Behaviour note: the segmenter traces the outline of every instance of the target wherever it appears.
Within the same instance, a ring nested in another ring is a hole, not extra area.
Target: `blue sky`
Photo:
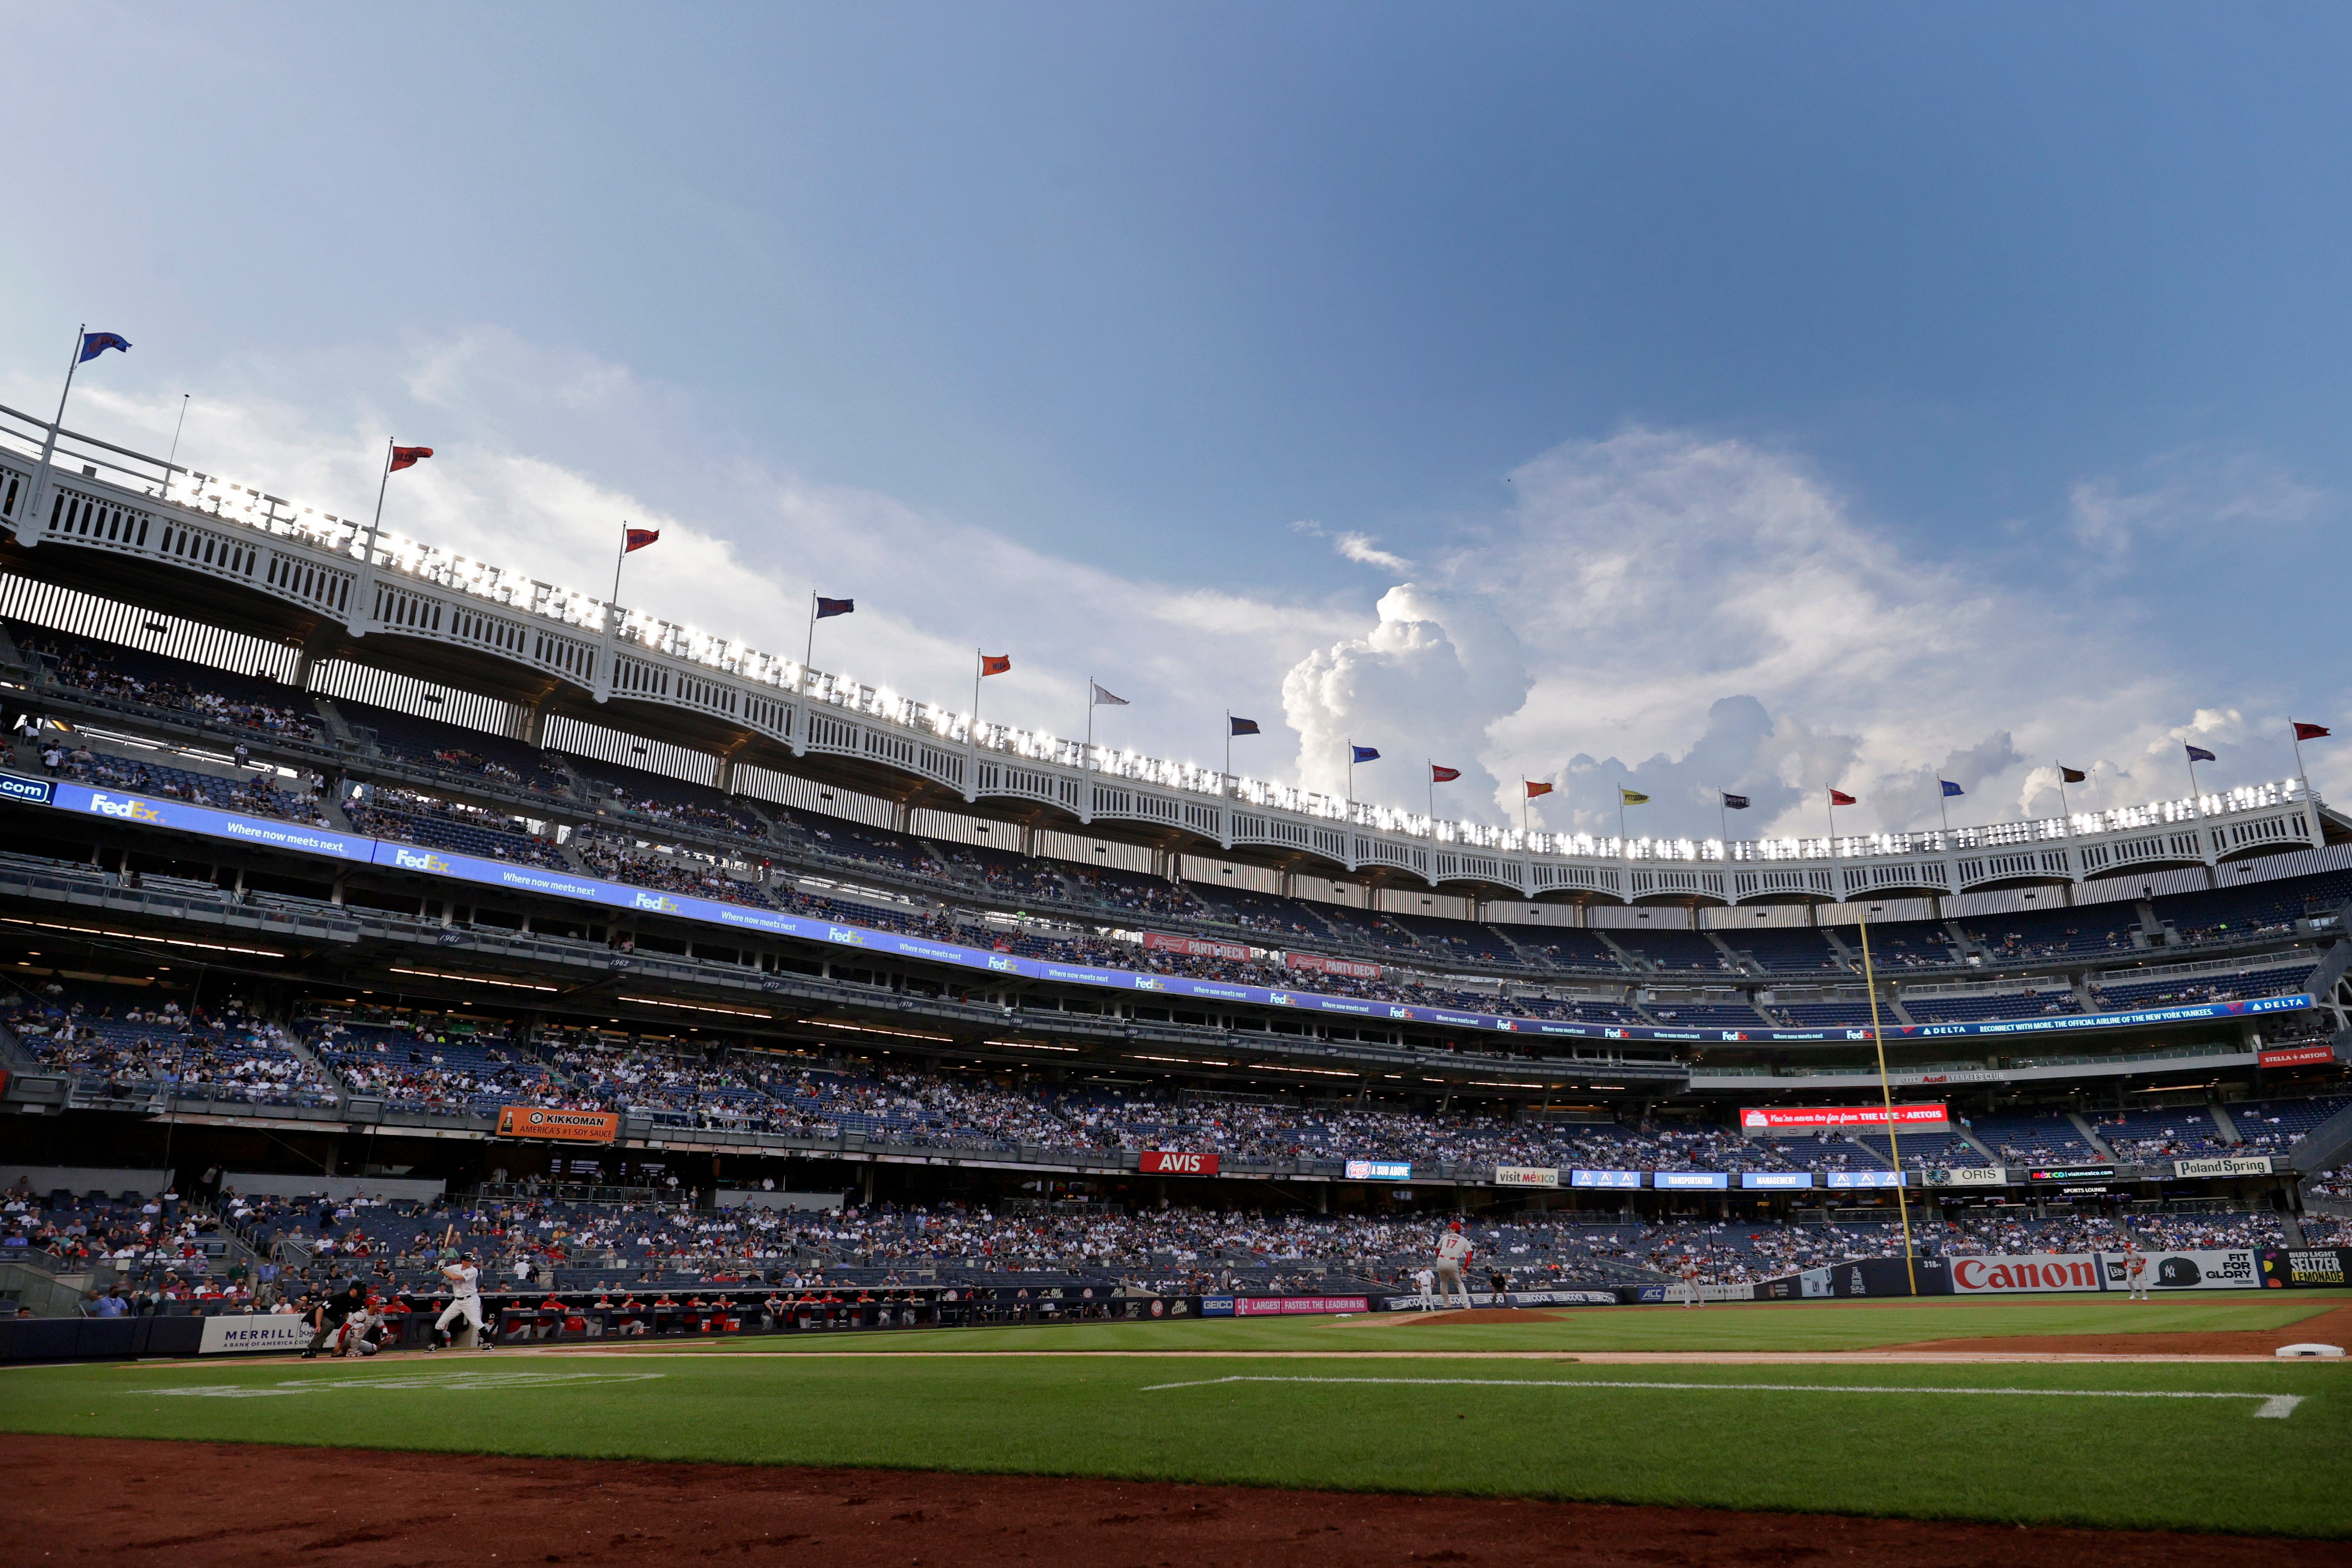
[[[409,9],[400,22],[308,6],[163,10],[97,5],[18,15],[8,210],[47,214],[0,252],[0,397],[43,407],[76,320],[124,331],[139,347],[92,379],[79,423],[144,442],[192,392],[189,459],[339,510],[360,507],[384,434],[445,451],[398,499],[411,531],[594,586],[620,515],[666,526],[624,598],[789,651],[808,588],[858,596],[860,617],[827,625],[818,662],[955,701],[974,644],[1016,654],[991,712],[1075,733],[1089,674],[1135,701],[1110,722],[1120,741],[1206,760],[1226,706],[1268,722],[1253,771],[1333,788],[1339,741],[1374,740],[1398,766],[1357,773],[1366,797],[1417,805],[1423,755],[1466,768],[1452,809],[1499,821],[1522,777],[1556,779],[1551,826],[1612,826],[1617,781],[1650,789],[1654,831],[1712,831],[1712,789],[1751,793],[1755,830],[1815,831],[1831,781],[1865,798],[1843,827],[1931,825],[1937,773],[1962,778],[1972,819],[2047,808],[2053,759],[2096,770],[2076,804],[2178,793],[2183,734],[2225,753],[2216,783],[2285,773],[2284,716],[2352,718],[2336,553],[2346,490],[2350,18],[2327,6],[957,6]],[[2309,752],[2320,787],[2352,795],[2352,749]]]

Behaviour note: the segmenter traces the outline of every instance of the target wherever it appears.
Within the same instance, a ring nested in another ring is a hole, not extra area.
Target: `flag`
[[[2203,760],[2210,761],[2217,760],[2216,754],[2200,747],[2184,743],[2189,761]]]
[[[78,362],[88,362],[108,350],[127,351],[132,345],[117,332],[85,332]]]
[[[1432,783],[1444,783],[1458,779],[1462,776],[1459,769],[1432,764]]]
[[[1009,655],[992,655],[981,654],[980,659],[980,674],[983,676],[991,676],[1008,673],[1013,666]]]
[[[1621,804],[1629,805],[1650,803],[1650,797],[1644,793],[1625,789],[1620,786]]]
[[[1127,699],[1115,695],[1103,687],[1097,682],[1092,685],[1092,702],[1094,706],[1129,706]]]
[[[1726,810],[1746,810],[1750,808],[1751,802],[1749,798],[1744,795],[1725,792],[1722,796],[1722,803]]]
[[[401,446],[395,445],[391,448],[391,460],[388,471],[397,472],[408,468],[421,460],[432,457],[435,454],[433,448],[422,446]]]
[[[2330,729],[2318,725],[2294,721],[2294,728],[2296,740],[2313,739],[2327,737],[2331,735]]]
[[[856,607],[854,599],[832,599],[817,596],[815,600],[815,619],[822,619],[854,613]]]
[[[1549,782],[1524,781],[1528,798],[1531,800],[1554,792],[1555,785]]]
[[[1939,779],[1942,795],[1947,798],[1955,798],[1963,797],[1965,792],[1961,786],[1951,781]]]
[[[2075,768],[2060,764],[2062,781],[2069,784],[2084,782],[2087,779],[2086,771]]]
[[[1229,715],[1229,733],[1231,737],[1252,736],[1261,734],[1260,727],[1256,721]]]
[[[1381,754],[1376,748],[1350,744],[1351,763],[1362,763],[1379,759]]]
[[[1832,788],[1829,791],[1829,799],[1831,806],[1852,806],[1859,803],[1856,798]]]
[[[660,537],[659,530],[633,528],[627,528],[625,531],[625,553],[630,553],[656,543]]]

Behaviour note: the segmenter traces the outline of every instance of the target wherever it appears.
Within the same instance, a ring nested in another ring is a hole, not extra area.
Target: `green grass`
[[[2098,1333],[2131,1320],[2123,1303],[2045,1301],[1581,1314],[1548,1323],[1448,1326],[1323,1320],[1078,1326],[738,1342],[738,1349],[973,1350],[961,1355],[753,1356],[700,1345],[653,1355],[456,1355],[389,1361],[103,1364],[0,1371],[0,1430],[468,1451],[539,1456],[898,1467],[2141,1527],[2352,1537],[2352,1368],[2342,1364],[1608,1364],[1571,1362],[1579,1335],[1629,1348],[1809,1349],[1979,1333]],[[2284,1327],[2333,1299],[2299,1296],[2150,1302],[2145,1321],[2197,1328]],[[2258,1418],[2254,1399],[2060,1397],[1930,1393],[1958,1387],[2303,1395],[2289,1418]],[[1559,1359],[1351,1358],[1355,1350],[1548,1349]],[[1034,1357],[989,1350],[1195,1349],[1178,1357]],[[1306,1351],[1286,1360],[1219,1356],[1240,1349]],[[1375,1379],[1370,1382],[1217,1382],[1267,1377]],[[1862,1385],[1902,1393],[1822,1393]]]

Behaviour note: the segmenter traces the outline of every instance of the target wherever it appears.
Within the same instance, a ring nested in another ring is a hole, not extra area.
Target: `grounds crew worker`
[[[1442,1303],[1450,1305],[1452,1292],[1460,1292],[1465,1309],[1474,1305],[1465,1281],[1465,1274],[1473,1251],[1472,1246],[1464,1233],[1462,1222],[1457,1219],[1450,1222],[1447,1229],[1440,1238],[1434,1267],[1438,1294]]]

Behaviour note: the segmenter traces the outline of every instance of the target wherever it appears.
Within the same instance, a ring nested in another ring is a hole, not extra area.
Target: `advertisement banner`
[[[1763,1282],[1752,1288],[1755,1299],[1773,1301],[1950,1294],[1953,1288],[1947,1260],[1939,1258],[1881,1258],[1857,1260],[1815,1269]]]
[[[1244,946],[1235,943],[1147,932],[1141,937],[1141,945],[1147,949],[1174,952],[1189,956],[1219,958],[1235,961],[1247,961],[1250,950]]]
[[[1943,1186],[1991,1186],[2006,1185],[2007,1173],[2005,1167],[1954,1167],[1933,1170],[1928,1175],[1929,1185]]]
[[[576,1111],[507,1104],[499,1109],[496,1131],[498,1136],[558,1141],[610,1144],[617,1140],[621,1117],[616,1112]]]
[[[1173,1151],[1145,1151],[1140,1155],[1139,1171],[1145,1174],[1167,1174],[1198,1176],[1214,1176],[1218,1174],[1220,1158],[1219,1154]]]
[[[1533,1167],[1511,1166],[1495,1166],[1494,1184],[1499,1186],[1557,1188],[1560,1184],[1560,1171],[1556,1167]]]
[[[1740,1185],[1743,1190],[1809,1189],[1813,1186],[1813,1172],[1740,1172]]]
[[[2347,1282],[2347,1262],[2352,1260],[2352,1249],[2326,1248],[2319,1249],[2267,1249],[2259,1255],[2263,1288],[2343,1287]]]
[[[2225,1156],[2183,1159],[2174,1161],[2176,1177],[2228,1177],[2273,1174],[2273,1159],[2269,1156]]]
[[[2249,1290],[2261,1288],[2262,1277],[2254,1251],[2250,1249],[2179,1251],[2151,1249],[2140,1254],[2147,1260],[2146,1280],[2151,1290],[2161,1291],[2189,1290]],[[2126,1254],[2102,1253],[2108,1290],[2124,1291],[2130,1289]]]
[[[1889,1119],[1885,1106],[1853,1107],[1748,1107],[1739,1112],[1742,1131],[1765,1132],[1853,1127],[1884,1126]],[[1948,1124],[1948,1106],[1939,1103],[1908,1103],[1894,1106],[1893,1121],[1897,1127]]]
[[[1596,1170],[1574,1169],[1570,1172],[1570,1186],[1574,1188],[1636,1189],[1643,1186],[1642,1172],[1631,1170]]]
[[[2097,1254],[2053,1254],[2027,1257],[1985,1256],[1960,1257],[1950,1260],[1951,1289],[1960,1294],[1990,1294],[2098,1291],[2104,1288],[2101,1260]]]
[[[2263,1051],[2258,1057],[2259,1065],[2264,1068],[2326,1063],[2335,1061],[2334,1048],[2326,1044],[2314,1044]]]
[[[301,1351],[308,1346],[312,1332],[300,1315],[289,1313],[215,1316],[204,1319],[197,1354],[205,1354],[265,1352]]]
[[[1286,967],[1303,971],[1330,974],[1362,979],[1378,979],[1383,972],[1380,965],[1366,962],[1331,958],[1295,953],[1286,953],[1283,959]]]
[[[2052,1182],[2104,1181],[2113,1179],[2118,1173],[2114,1165],[2085,1165],[2066,1166],[2032,1167],[2027,1172],[2029,1182]]]
[[[1728,1190],[1727,1173],[1654,1171],[1652,1175],[1652,1187],[1657,1190]]]
[[[1199,1315],[1205,1317],[1230,1317],[1235,1315],[1236,1306],[1235,1298],[1229,1296],[1204,1296],[1200,1298]]]
[[[1350,1180],[1407,1181],[1412,1180],[1412,1166],[1410,1162],[1351,1159],[1345,1163],[1345,1178]]]
[[[1879,1189],[1913,1185],[1906,1175],[1890,1170],[1833,1170],[1823,1173],[1824,1186],[1833,1189]]]
[[[1309,1297],[1238,1297],[1233,1302],[1234,1316],[1287,1315],[1365,1312],[1370,1310],[1369,1299],[1363,1296],[1313,1296]]]

